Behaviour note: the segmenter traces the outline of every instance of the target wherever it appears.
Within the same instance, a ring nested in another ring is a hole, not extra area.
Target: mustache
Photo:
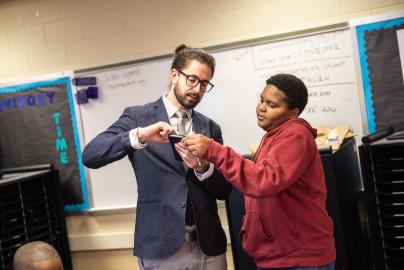
[[[191,93],[187,93],[186,96],[192,97],[193,99],[200,100],[201,99],[199,95]]]

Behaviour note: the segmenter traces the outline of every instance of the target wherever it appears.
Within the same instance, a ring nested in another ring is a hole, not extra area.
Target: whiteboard
[[[212,52],[217,64],[212,82],[215,86],[212,91],[206,94],[196,109],[215,120],[221,126],[225,145],[229,145],[242,154],[249,153],[248,145],[259,143],[264,132],[257,126],[255,110],[259,93],[263,90],[267,78],[278,73],[291,73],[302,79],[308,87],[310,101],[301,116],[310,122],[314,127],[326,124],[333,126],[349,124],[359,139],[363,135],[353,56],[352,42],[350,29],[321,33],[279,41]],[[172,60],[168,57],[163,59],[99,70],[78,74],[96,76],[101,98],[80,106],[85,144],[115,121],[126,106],[140,105],[158,99],[169,87],[169,70]],[[98,208],[124,207],[129,205],[136,206],[137,190],[133,169],[126,158],[125,159],[96,170],[89,170],[90,187],[93,207]]]
[[[90,99],[88,103],[80,105],[80,110],[84,141],[83,146],[90,142],[95,136],[105,130],[118,119],[125,107],[145,104],[158,98],[168,89],[170,82],[169,72],[171,63],[167,57],[167,59],[104,70],[88,73],[80,74],[80,76],[96,76],[99,90],[99,95],[98,99]],[[130,163],[127,158],[120,160],[98,169],[89,169],[87,174],[89,181],[88,185],[90,190],[92,208],[99,208],[103,209],[114,208],[123,208],[136,206],[137,198],[137,190],[136,179]]]

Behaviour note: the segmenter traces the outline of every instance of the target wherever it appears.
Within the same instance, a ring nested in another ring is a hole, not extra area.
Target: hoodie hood
[[[265,137],[270,136],[279,132],[283,130],[287,127],[291,125],[297,124],[306,127],[313,136],[315,139],[317,136],[317,130],[312,127],[307,121],[302,118],[293,118],[291,119],[290,119],[279,126],[275,128],[270,131],[269,130],[265,136]]]

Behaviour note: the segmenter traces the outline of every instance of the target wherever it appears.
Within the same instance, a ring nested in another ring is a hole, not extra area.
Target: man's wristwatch
[[[209,170],[210,166],[210,163],[207,163],[202,169],[201,171],[197,170],[195,171],[199,174],[203,174],[205,173]]]

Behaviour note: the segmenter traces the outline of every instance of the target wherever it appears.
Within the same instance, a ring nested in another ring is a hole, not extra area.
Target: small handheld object
[[[182,162],[183,160],[176,150],[175,148],[175,144],[181,141],[184,137],[183,135],[173,134],[169,134],[168,137],[170,143],[172,147],[175,158],[177,160]]]

